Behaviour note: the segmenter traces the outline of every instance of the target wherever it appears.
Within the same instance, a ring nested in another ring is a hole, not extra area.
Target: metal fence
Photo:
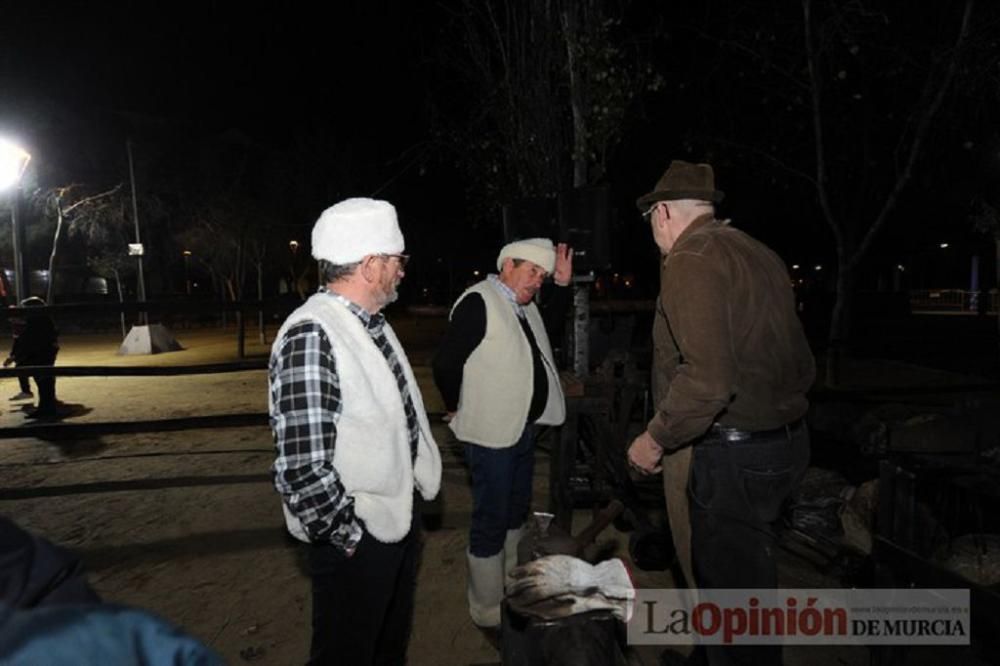
[[[995,289],[988,292],[980,291],[970,291],[955,289],[910,290],[910,311],[916,314],[927,313],[978,314],[982,312],[989,314],[997,314],[1000,309],[1000,295]]]

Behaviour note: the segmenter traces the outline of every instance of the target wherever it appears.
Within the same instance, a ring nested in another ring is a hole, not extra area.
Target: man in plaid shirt
[[[306,545],[313,597],[311,664],[404,664],[411,622],[420,539],[417,501],[433,499],[440,487],[441,463],[416,380],[400,343],[380,311],[394,299],[408,259],[394,207],[384,200],[346,199],[323,212],[312,232],[312,254],[318,261],[322,289],[288,317],[273,344],[269,373],[269,412],[277,453],[272,472],[290,534]]]

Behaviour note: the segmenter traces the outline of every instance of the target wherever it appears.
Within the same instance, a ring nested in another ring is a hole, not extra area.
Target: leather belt
[[[788,424],[774,429],[762,431],[749,431],[723,425],[719,423],[713,423],[706,434],[711,438],[729,442],[739,442],[769,439],[783,436],[789,438],[804,424],[801,418]]]

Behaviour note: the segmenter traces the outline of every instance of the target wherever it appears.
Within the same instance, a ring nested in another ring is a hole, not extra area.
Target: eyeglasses
[[[654,203],[644,212],[641,215],[644,220],[650,220],[653,212],[659,204],[659,202]]]
[[[378,256],[385,259],[395,258],[397,261],[400,269],[404,269],[408,263],[410,259],[410,255],[406,254],[379,254]]]

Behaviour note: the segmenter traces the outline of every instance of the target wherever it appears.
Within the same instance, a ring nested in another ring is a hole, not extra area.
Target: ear
[[[361,276],[366,282],[371,283],[377,281],[378,268],[375,264],[381,260],[375,255],[367,255],[362,260],[359,268],[359,272]]]

